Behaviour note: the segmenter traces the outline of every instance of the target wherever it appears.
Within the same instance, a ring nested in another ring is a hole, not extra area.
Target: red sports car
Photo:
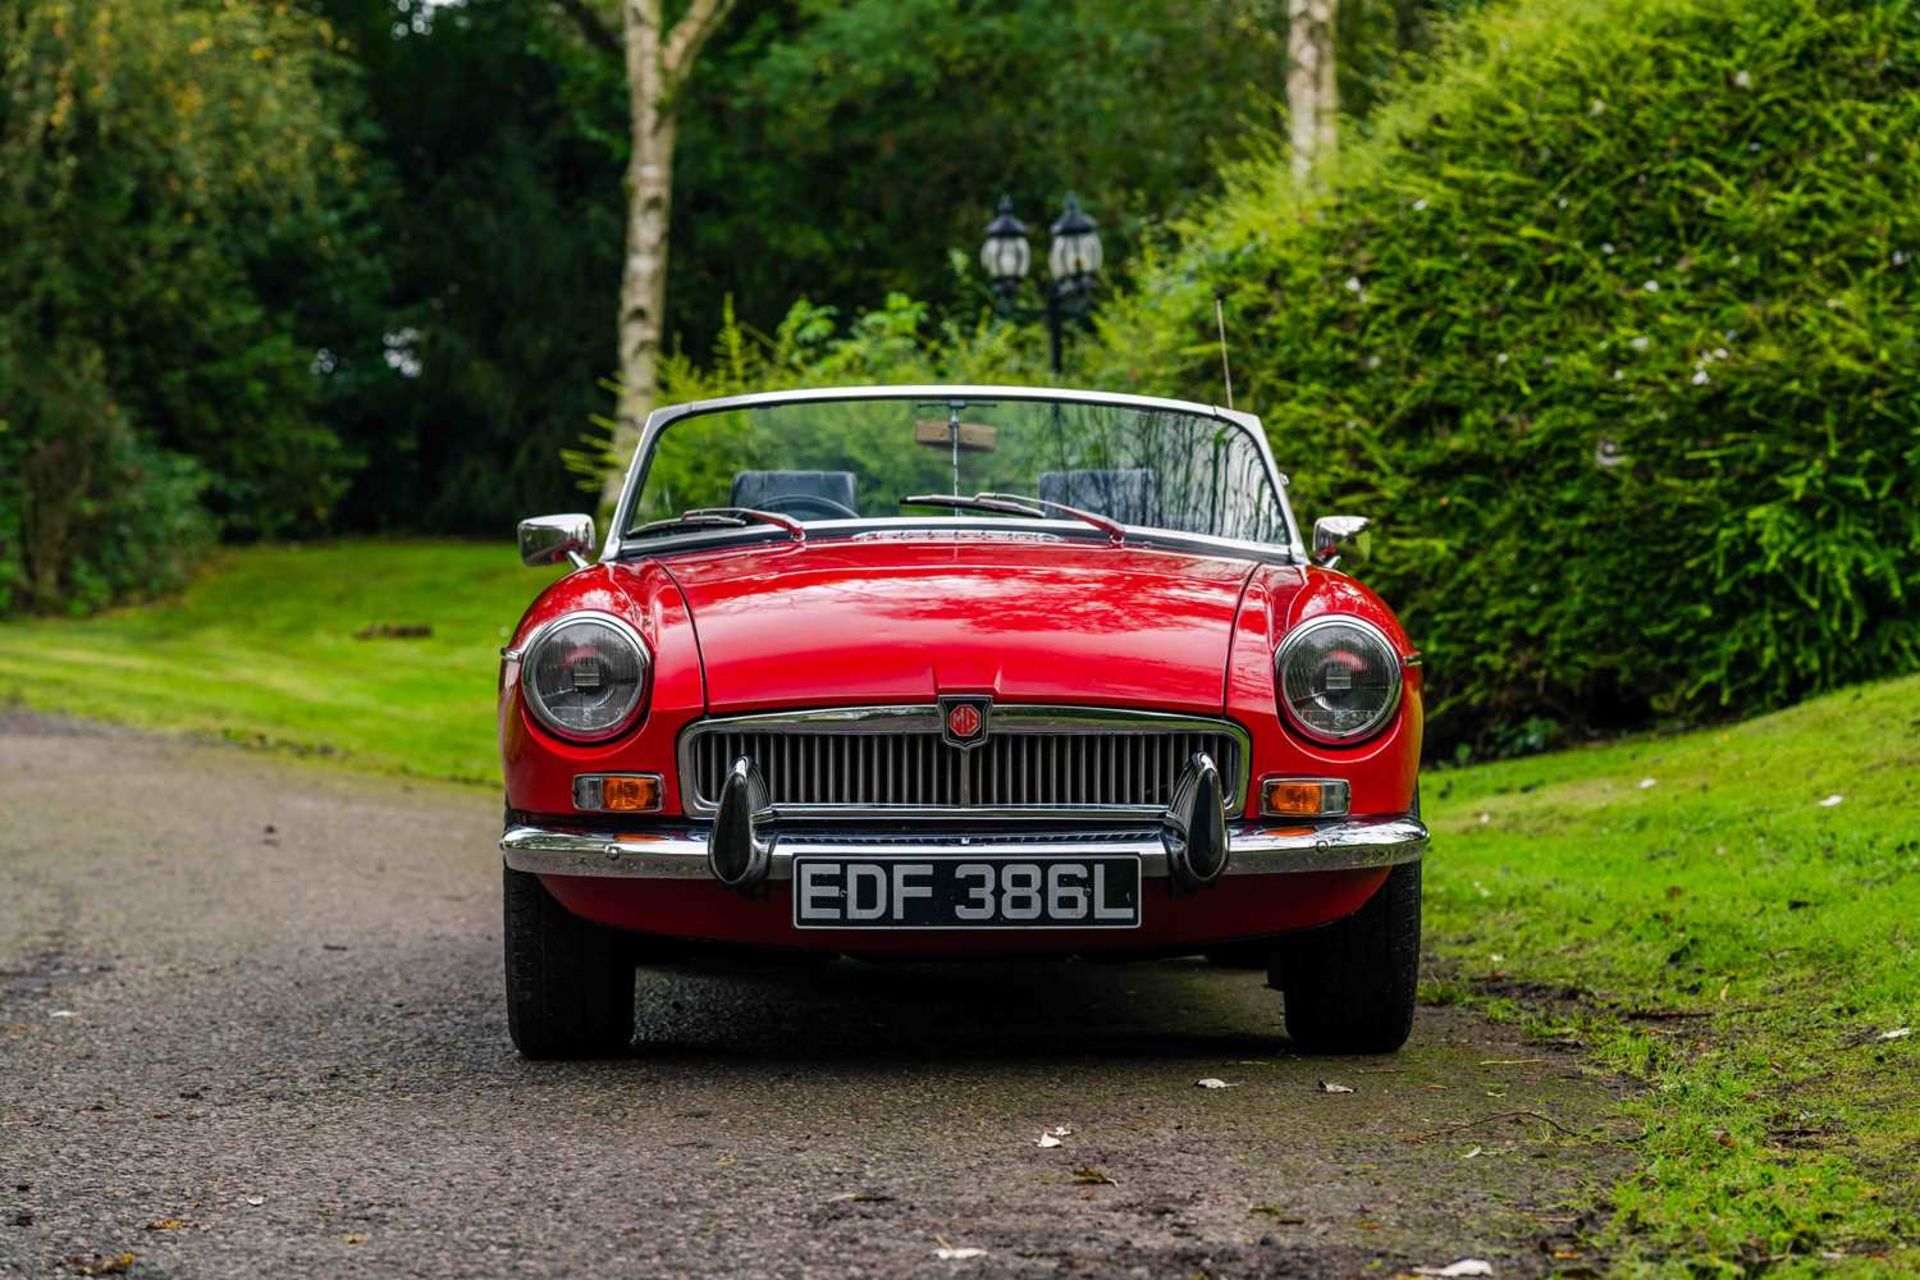
[[[506,786],[505,955],[510,1028],[522,1054],[553,1057],[620,1052],[633,1037],[633,966],[699,944],[880,958],[1255,957],[1270,966],[1293,1042],[1312,1052],[1391,1052],[1410,1033],[1418,963],[1423,850],[1417,783],[1422,717],[1420,660],[1390,609],[1336,566],[1338,546],[1366,522],[1332,516],[1304,544],[1261,423],[1244,413],[1178,401],[1028,388],[926,386],[786,392],[668,406],[648,420],[601,555],[587,515],[530,519],[518,531],[525,562],[575,566],[534,600],[503,653],[498,720]]]

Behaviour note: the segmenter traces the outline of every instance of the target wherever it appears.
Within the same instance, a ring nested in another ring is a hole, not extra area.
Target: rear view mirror
[[[959,450],[970,452],[993,452],[997,447],[997,429],[996,425],[962,422],[957,424],[957,442],[955,438],[956,426],[943,419],[923,419],[915,421],[915,440],[917,444],[945,449],[953,448],[956,443]]]
[[[596,533],[593,518],[583,512],[537,517],[522,521],[518,527],[518,542],[523,565],[538,567],[569,561],[576,568],[585,567],[586,557],[596,547]]]
[[[1329,516],[1318,519],[1314,524],[1312,557],[1315,562],[1329,568],[1337,566],[1341,558],[1339,552],[1342,547],[1358,541],[1371,523],[1369,518],[1357,516]]]

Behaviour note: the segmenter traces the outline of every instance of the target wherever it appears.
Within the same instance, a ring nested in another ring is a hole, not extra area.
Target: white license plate
[[[1141,924],[1142,874],[1140,857],[1130,854],[1077,857],[920,857],[893,855],[854,857],[801,855],[792,864],[793,921],[796,928],[953,930],[986,928],[1018,929],[1135,928]]]

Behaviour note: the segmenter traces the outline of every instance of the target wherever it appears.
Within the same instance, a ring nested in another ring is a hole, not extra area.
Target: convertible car
[[[647,421],[602,551],[584,514],[529,519],[518,530],[525,563],[573,567],[534,599],[502,654],[498,723],[505,775],[505,963],[510,1034],[528,1057],[620,1053],[634,1036],[634,966],[700,945],[873,958],[1122,960],[1197,954],[1269,966],[1292,1042],[1310,1052],[1391,1052],[1411,1030],[1419,950],[1423,828],[1416,784],[1422,722],[1420,658],[1386,604],[1335,566],[1365,520],[1328,516],[1303,541],[1261,423],[1248,414],[1171,400],[1029,388],[924,386],[788,392],[667,406]]]

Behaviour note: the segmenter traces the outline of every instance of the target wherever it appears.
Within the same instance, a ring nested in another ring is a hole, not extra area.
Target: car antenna
[[[1230,411],[1234,409],[1234,398],[1229,359],[1227,338],[1224,320],[1223,298],[1217,294],[1215,298],[1216,321],[1223,372],[1227,407]]]

